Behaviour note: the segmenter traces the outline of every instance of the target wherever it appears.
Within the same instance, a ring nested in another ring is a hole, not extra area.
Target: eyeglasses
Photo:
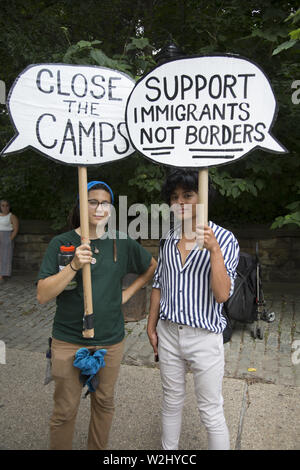
[[[97,210],[100,205],[101,210],[107,211],[111,208],[112,204],[107,201],[104,201],[100,202],[96,200],[92,199],[93,200],[88,200],[88,204],[92,209]]]

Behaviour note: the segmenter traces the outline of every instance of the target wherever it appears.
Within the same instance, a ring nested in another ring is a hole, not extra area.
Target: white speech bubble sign
[[[35,64],[28,67],[18,76],[10,91],[7,104],[11,118],[16,130],[16,134],[1,153],[5,155],[21,151],[29,147],[33,148],[50,158],[65,164],[90,166],[115,161],[128,156],[135,151],[128,136],[125,120],[125,110],[128,97],[136,82],[124,73],[103,67],[60,64]]]
[[[286,149],[271,135],[270,131],[277,113],[276,101],[270,82],[262,70],[255,64],[247,59],[231,55],[217,55],[215,56],[194,57],[175,60],[159,66],[144,77],[137,83],[128,100],[126,111],[126,120],[131,141],[135,148],[145,156],[159,163],[179,167],[206,167],[231,163],[258,147],[276,153],[285,153]]]

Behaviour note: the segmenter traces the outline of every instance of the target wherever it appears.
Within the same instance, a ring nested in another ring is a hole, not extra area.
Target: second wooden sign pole
[[[92,295],[91,270],[90,264],[85,264],[82,269],[83,290],[84,296],[84,315],[83,319],[84,327],[82,334],[84,338],[94,338],[93,308]],[[87,167],[81,166],[78,169],[79,199],[80,207],[80,219],[81,241],[82,244],[90,244],[89,235],[88,203],[87,178]]]
[[[204,169],[199,169],[198,178],[198,204],[202,206],[200,206],[201,215],[199,219],[200,223],[208,224],[208,179],[209,175],[208,168],[202,168]]]

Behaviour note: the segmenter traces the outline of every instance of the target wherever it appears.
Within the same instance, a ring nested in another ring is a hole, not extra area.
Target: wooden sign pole
[[[90,244],[89,235],[88,205],[87,176],[87,168],[83,166],[78,168],[79,197],[80,205],[80,219],[81,243]],[[90,264],[85,264],[82,269],[82,274],[84,298],[84,322],[85,328],[82,333],[84,338],[94,338],[93,317],[89,317],[93,314],[92,291],[91,276],[91,269]]]
[[[202,168],[204,169],[199,169],[198,178],[198,204],[202,205],[200,209],[202,213],[202,217],[198,218],[200,222],[206,224],[208,223],[208,168]]]

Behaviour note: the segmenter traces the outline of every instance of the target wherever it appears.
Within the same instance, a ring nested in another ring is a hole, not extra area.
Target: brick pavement
[[[225,345],[225,377],[248,379],[250,383],[261,382],[294,386],[300,386],[300,288],[288,284],[264,286],[267,309],[275,312],[276,318],[273,323],[262,322],[265,330],[263,340],[253,339],[250,334],[251,324],[236,324],[231,341]],[[0,340],[4,341],[7,348],[11,348],[35,352],[45,352],[47,348],[47,340],[50,335],[55,307],[54,301],[44,305],[39,305],[36,299],[35,276],[28,274],[23,276],[15,274],[11,279],[0,285]],[[137,322],[126,322],[126,343],[123,363],[130,365],[145,365],[151,367],[159,367],[153,361],[153,353],[146,334],[146,318]],[[292,348],[298,346],[299,354]],[[249,368],[256,369],[250,372]]]

